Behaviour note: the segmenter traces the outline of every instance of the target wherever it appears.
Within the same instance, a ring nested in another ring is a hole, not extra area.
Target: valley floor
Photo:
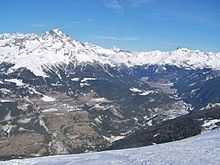
[[[13,160],[4,162],[0,162],[0,165],[61,165],[59,164],[66,165],[129,165],[127,164],[134,165],[190,165],[220,165],[220,128],[215,130],[206,132],[201,135],[179,141],[139,148],[122,150],[115,151],[111,151],[96,153],[80,154],[74,155],[58,156],[54,156],[22,160]]]

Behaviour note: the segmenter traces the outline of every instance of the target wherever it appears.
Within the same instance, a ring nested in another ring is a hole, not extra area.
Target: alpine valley
[[[207,130],[211,130],[220,126],[220,53],[205,52],[183,48],[168,52],[155,51],[147,52],[133,52],[117,49],[107,49],[88,43],[83,43],[75,40],[57,29],[39,35],[35,34],[8,33],[0,34],[0,159],[3,160],[52,155],[69,154],[144,146],[174,141],[197,135]]]

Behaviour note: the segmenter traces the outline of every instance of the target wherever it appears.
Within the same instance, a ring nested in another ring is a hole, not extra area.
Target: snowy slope
[[[1,162],[0,165],[57,165],[61,164],[66,165],[128,165],[126,164],[135,165],[177,165],[175,164],[184,165],[199,165],[219,165],[220,161],[220,129],[208,132],[201,135],[180,141],[140,148],[123,150],[116,151],[112,151],[97,153],[81,154],[77,155],[57,156],[40,158],[21,160],[14,160],[6,162]]]
[[[29,69],[37,75],[43,76],[45,75],[42,68],[47,66],[56,64],[73,62],[74,61],[80,63],[94,62],[98,62],[104,64],[108,64],[112,66],[116,66],[124,64],[130,67],[137,65],[153,64],[164,65],[168,64],[173,65],[180,67],[191,68],[193,69],[198,68],[211,68],[219,70],[220,68],[220,53],[203,52],[198,50],[178,49],[174,51],[168,52],[155,51],[147,52],[133,52],[125,51],[117,49],[106,49],[92,44],[86,43],[82,43],[78,41],[72,39],[59,30],[55,29],[40,35],[32,34],[11,33],[13,34],[0,34],[0,63],[5,62],[11,63],[15,64],[14,68],[25,67]]]

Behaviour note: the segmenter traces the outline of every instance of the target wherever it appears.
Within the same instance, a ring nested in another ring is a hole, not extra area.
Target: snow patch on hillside
[[[42,100],[46,102],[54,102],[56,99],[49,96],[44,95],[41,99]]]
[[[21,86],[26,85],[21,81],[23,80],[15,79],[8,79],[4,80],[7,82],[11,82],[16,84],[17,86]]]

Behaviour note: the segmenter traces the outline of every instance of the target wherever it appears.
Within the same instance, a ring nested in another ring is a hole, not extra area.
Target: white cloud
[[[134,7],[138,7],[145,4],[156,0],[103,0],[104,5],[108,8],[109,8],[117,10],[122,9],[127,6]]]
[[[128,0],[128,3],[131,3],[129,4],[135,7],[137,7],[145,4],[150,2],[151,1],[153,0]]]
[[[103,0],[104,4],[107,8],[116,9],[121,9],[122,7],[121,2],[120,4],[120,0]]]

